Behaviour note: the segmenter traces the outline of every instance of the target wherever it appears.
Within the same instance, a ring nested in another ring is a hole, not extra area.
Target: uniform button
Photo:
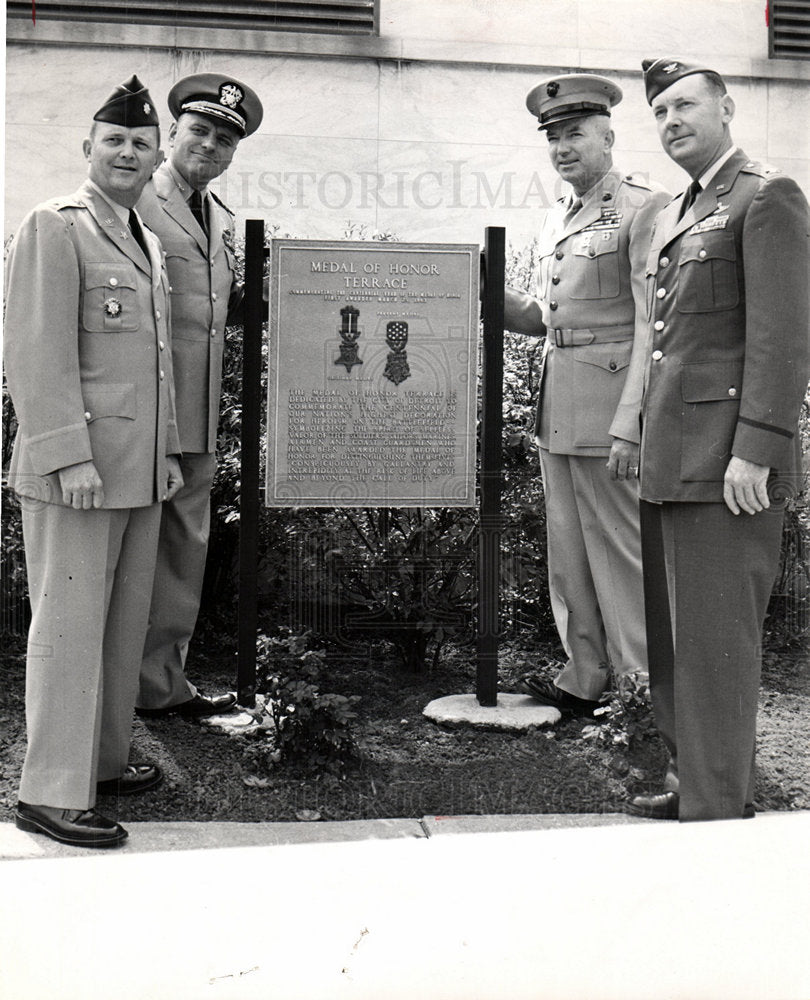
[[[669,258],[665,256],[661,258],[659,263],[661,267],[667,267],[670,262]]]
[[[216,329],[214,328],[212,328],[210,332],[211,337],[215,337],[216,335]]]
[[[114,277],[110,277],[109,282],[110,286],[112,287],[116,287],[118,283],[118,279]]]
[[[736,397],[737,393],[737,391],[735,387],[730,387],[728,390],[728,395],[731,397]]]
[[[596,256],[596,252],[594,248],[589,246],[588,251],[588,256],[592,258]]]
[[[698,253],[698,257],[703,260],[707,255],[707,251],[703,248],[702,247]]]
[[[559,249],[555,251],[555,256],[557,260],[562,260],[564,256],[563,252]]]
[[[552,301],[549,303],[549,307],[552,311],[556,311],[558,307],[558,303],[556,301]]]
[[[616,371],[617,367],[617,363],[615,361],[611,360],[609,363],[609,370],[614,371]]]
[[[159,342],[159,347],[160,351],[163,351],[165,348],[165,344],[162,340],[160,341]]]
[[[159,321],[161,317],[161,313],[160,310],[156,310],[156,317]]]
[[[161,498],[162,501],[166,501],[167,499],[167,493],[164,493]]]
[[[660,361],[663,357],[663,352],[659,350],[655,350],[652,354],[652,360],[656,361]]]
[[[212,301],[216,301],[217,299],[217,294],[216,292],[212,292],[212,297],[211,295]]]
[[[662,299],[666,296],[666,289],[664,288],[659,288],[656,293],[657,298]]]
[[[556,274],[552,276],[552,283],[555,285],[559,284],[560,280],[560,276]]]
[[[173,291],[173,288],[170,284],[168,288],[168,289],[170,293]]]
[[[662,331],[665,325],[663,320],[657,320],[654,324],[654,329],[657,331]]]
[[[86,411],[85,410],[84,417],[86,421],[90,421],[92,416],[90,411]]]
[[[161,380],[163,380],[165,376],[164,377],[164,372],[162,369],[159,373],[159,376]]]

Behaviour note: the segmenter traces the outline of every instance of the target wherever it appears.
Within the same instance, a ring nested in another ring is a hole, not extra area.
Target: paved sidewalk
[[[68,850],[1,824],[0,995],[4,1000],[231,1000],[546,1000],[704,1000],[806,1000],[810,995],[808,896],[810,885],[810,812],[760,814],[756,820],[683,825],[609,816],[492,816],[295,824],[129,824],[129,844],[115,851]]]

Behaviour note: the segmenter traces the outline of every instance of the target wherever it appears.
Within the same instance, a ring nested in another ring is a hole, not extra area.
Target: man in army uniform
[[[169,504],[164,505],[149,630],[144,650],[137,712],[149,716],[177,713],[194,719],[232,710],[236,700],[234,693],[205,698],[185,677],[185,664],[200,605],[210,526],[210,493],[216,469],[216,447],[225,327],[241,318],[243,287],[236,280],[228,237],[232,224],[231,213],[206,187],[229,167],[241,138],[256,131],[262,119],[262,105],[254,92],[238,80],[206,72],[181,79],[171,90],[167,101],[175,121],[169,131],[170,154],[140,198],[139,211],[163,244],[172,292],[172,326],[178,427],[183,454],[181,463],[185,485]]]
[[[652,328],[644,384],[640,495],[651,690],[657,725],[672,757],[661,793],[637,796],[627,807],[635,815],[686,821],[753,816],[754,756],[761,655],[761,631],[778,564],[785,499],[801,486],[801,458],[797,420],[807,385],[810,294],[807,202],[798,185],[775,169],[752,161],[734,145],[729,131],[735,107],[719,74],[705,67],[665,57],[643,62],[645,86],[665,152],[689,174],[693,183],[658,215],[646,268]]]
[[[529,93],[526,103],[546,133],[552,165],[573,190],[548,212],[539,240],[539,264],[535,280],[536,297],[507,288],[504,325],[513,332],[546,337],[535,431],[539,445],[546,509],[550,595],[555,621],[568,661],[553,682],[537,674],[524,677],[525,688],[538,700],[568,713],[591,717],[610,679],[610,667],[617,673],[647,672],[637,486],[640,388],[646,335],[644,270],[653,218],[670,196],[637,175],[626,175],[612,165],[611,110],[623,97],[620,88],[609,79],[589,74],[568,74],[544,81]]]
[[[8,255],[5,327],[6,371],[19,425],[8,481],[20,496],[32,617],[28,642],[26,690],[27,748],[16,815],[17,826],[70,845],[111,848],[128,837],[122,826],[95,811],[96,794],[133,794],[154,787],[162,777],[156,765],[128,763],[132,718],[152,588],[161,506],[182,484],[174,408],[168,322],[169,290],[158,240],[141,225],[134,206],[160,160],[158,119],[147,90],[135,76],[116,89],[96,114],[84,146],[89,178],[73,196],[37,206],[21,224]]]

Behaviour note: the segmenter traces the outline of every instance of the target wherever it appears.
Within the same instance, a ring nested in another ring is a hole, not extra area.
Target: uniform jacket
[[[773,169],[754,163],[738,150],[729,158],[679,222],[682,196],[673,200],[657,218],[646,270],[651,343],[645,378],[640,496],[649,500],[722,502],[724,472],[732,455],[772,468],[771,495],[788,496],[797,488],[800,458],[797,419],[808,381],[809,284],[808,203],[796,183]]]
[[[42,204],[25,217],[8,255],[5,327],[5,352],[8,383],[19,424],[8,481],[18,494],[62,504],[57,469],[92,459],[102,479],[106,508],[144,507],[162,498],[167,476],[166,456],[180,451],[175,418],[169,333],[169,292],[159,243],[151,233],[145,233],[151,257],[149,261],[109,203],[87,182],[73,196]]]
[[[504,323],[509,330],[536,335],[546,332],[536,429],[542,446],[554,453],[591,456],[608,455],[613,436],[636,442],[639,438],[638,412],[640,407],[644,350],[647,336],[644,273],[653,218],[670,197],[662,188],[614,168],[585,196],[581,210],[565,224],[566,205],[562,201],[549,211],[539,238],[539,265],[536,277],[536,298],[507,288]],[[626,386],[631,357],[635,354],[634,385]]]
[[[235,280],[232,255],[223,237],[231,223],[230,215],[207,194],[208,237],[202,231],[187,202],[191,189],[168,162],[164,162],[146,187],[137,208],[149,227],[159,236],[165,252],[172,297],[172,330],[178,427],[183,452],[203,453],[215,451],[220,397],[225,325],[236,320],[242,299],[242,287]]]

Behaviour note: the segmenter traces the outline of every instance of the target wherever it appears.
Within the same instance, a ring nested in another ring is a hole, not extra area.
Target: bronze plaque
[[[336,241],[272,240],[268,373],[268,422],[266,500],[267,506],[473,506],[475,502],[479,246]]]

